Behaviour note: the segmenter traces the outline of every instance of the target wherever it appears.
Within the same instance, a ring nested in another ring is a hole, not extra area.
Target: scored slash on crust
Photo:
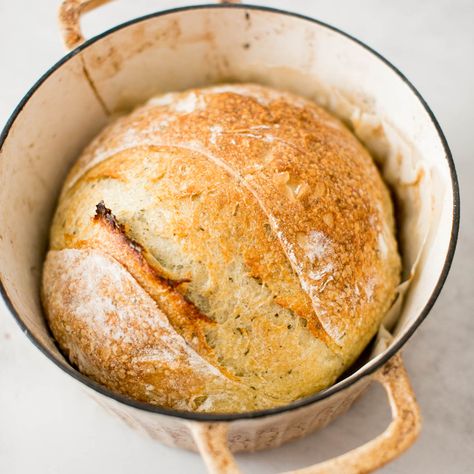
[[[124,225],[120,223],[110,209],[106,207],[104,201],[100,201],[96,206],[96,213],[92,220],[96,224],[94,238],[89,241],[81,241],[81,247],[100,249],[118,261],[133,277],[155,302],[159,308],[167,317],[170,323],[192,348],[198,351],[206,360],[217,368],[226,377],[232,380],[239,379],[218,364],[214,351],[207,342],[205,334],[205,328],[217,323],[199,310],[179,289],[182,284],[189,283],[189,279],[174,280],[160,275],[161,267],[154,257],[138,242],[129,236]]]
[[[93,219],[94,222],[108,226],[112,232],[118,234],[121,238],[133,251],[142,256],[145,262],[150,265],[150,269],[159,280],[173,288],[185,283],[189,283],[190,279],[181,279],[175,280],[168,278],[166,278],[159,274],[156,268],[157,264],[156,260],[153,265],[150,264],[149,260],[154,258],[151,255],[143,256],[148,254],[143,246],[135,240],[128,236],[124,225],[120,223],[110,209],[106,208],[104,201],[100,201],[96,206],[96,213]]]

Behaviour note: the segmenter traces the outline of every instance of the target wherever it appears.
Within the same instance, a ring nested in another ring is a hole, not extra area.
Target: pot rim
[[[453,194],[453,216],[450,240],[444,264],[437,282],[427,302],[405,334],[377,359],[370,361],[357,372],[324,390],[286,405],[274,408],[249,412],[223,414],[201,413],[173,410],[132,399],[112,391],[82,374],[66,362],[56,359],[32,332],[25,325],[9,297],[0,278],[0,292],[10,312],[25,335],[45,356],[66,373],[93,390],[128,406],[145,411],[190,420],[212,422],[254,419],[282,413],[303,407],[327,398],[338,392],[342,391],[367,376],[371,375],[397,353],[427,316],[438,297],[445,282],[453,260],[458,237],[460,217],[460,205],[459,184],[452,155],[445,137],[431,109],[418,91],[402,72],[379,53],[363,42],[349,34],[324,22],[304,15],[270,7],[242,4],[203,4],[205,5],[187,6],[159,11],[132,19],[109,29],[89,39],[68,53],[45,72],[23,97],[9,118],[0,135],[0,152],[16,119],[26,104],[40,86],[57,70],[72,58],[96,42],[117,31],[137,23],[153,18],[192,10],[211,9],[243,9],[269,12],[296,18],[316,24],[341,35],[365,49],[389,67],[410,89],[426,111],[442,143],[449,168]]]

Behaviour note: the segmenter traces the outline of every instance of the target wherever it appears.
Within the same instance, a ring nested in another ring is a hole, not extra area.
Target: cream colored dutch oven
[[[339,457],[296,472],[301,473],[366,473],[390,461],[413,443],[420,429],[420,413],[398,351],[430,311],[443,285],[453,257],[459,223],[459,196],[454,166],[445,138],[427,104],[402,74],[376,52],[341,31],[310,18],[268,8],[232,4],[190,7],[156,13],[127,22],[84,43],[78,26],[81,13],[105,1],[66,0],[61,7],[60,18],[66,44],[72,50],[35,84],[12,114],[0,138],[0,278],[3,297],[25,334],[49,359],[88,390],[101,403],[132,426],[169,445],[199,450],[211,473],[239,473],[231,452],[270,448],[305,435],[325,425],[348,408],[373,379],[386,388],[393,419],[384,433],[362,446]],[[39,283],[51,216],[65,174],[82,149],[114,115],[127,110],[159,92],[184,89],[225,81],[252,81],[283,88],[314,99],[343,119],[374,154],[386,179],[394,191],[399,208],[400,242],[404,259],[405,275],[398,299],[372,347],[372,353],[334,386],[284,407],[257,412],[221,415],[178,412],[131,400],[108,390],[76,371],[60,354],[45,325],[39,298]]]

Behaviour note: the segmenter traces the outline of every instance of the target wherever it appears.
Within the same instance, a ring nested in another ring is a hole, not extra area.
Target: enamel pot
[[[375,470],[409,448],[421,428],[419,411],[399,351],[430,311],[441,289],[453,258],[459,222],[459,194],[453,161],[441,129],[423,98],[396,68],[361,42],[332,27],[312,19],[274,9],[237,4],[205,5],[158,12],[123,24],[85,42],[78,27],[81,14],[105,1],[65,0],[60,8],[60,22],[69,53],[46,72],[24,97],[6,124],[0,139],[0,268],[1,292],[11,312],[30,341],[60,369],[131,426],[168,445],[199,450],[211,473],[240,473],[231,452],[271,448],[319,429],[346,410],[373,380],[385,386],[392,412],[392,421],[382,435],[345,454],[296,473],[365,473]],[[45,324],[39,296],[41,271],[52,214],[66,173],[83,148],[115,115],[147,100],[152,94],[231,81],[260,83],[283,88],[314,99],[343,119],[373,152],[403,211],[399,221],[405,271],[404,298],[397,302],[397,319],[385,322],[391,333],[376,350],[330,388],[283,407],[262,411],[226,415],[179,412],[128,399],[105,388],[75,370],[59,352]]]

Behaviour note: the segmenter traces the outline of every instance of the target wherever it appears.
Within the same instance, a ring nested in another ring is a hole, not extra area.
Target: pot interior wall
[[[313,99],[330,109],[351,126],[380,162],[384,175],[396,192],[400,205],[400,236],[406,276],[416,267],[394,334],[398,338],[409,328],[427,302],[441,273],[450,240],[453,213],[452,183],[443,145],[426,110],[410,88],[391,68],[361,45],[326,27],[301,18],[264,10],[224,8],[204,8],[170,13],[126,26],[88,45],[57,68],[35,89],[18,114],[7,135],[0,156],[0,276],[9,298],[27,327],[56,358],[64,361],[50,339],[41,311],[39,283],[50,221],[61,185],[67,171],[84,146],[107,122],[157,93],[229,81],[237,82],[252,81],[286,89]]]

